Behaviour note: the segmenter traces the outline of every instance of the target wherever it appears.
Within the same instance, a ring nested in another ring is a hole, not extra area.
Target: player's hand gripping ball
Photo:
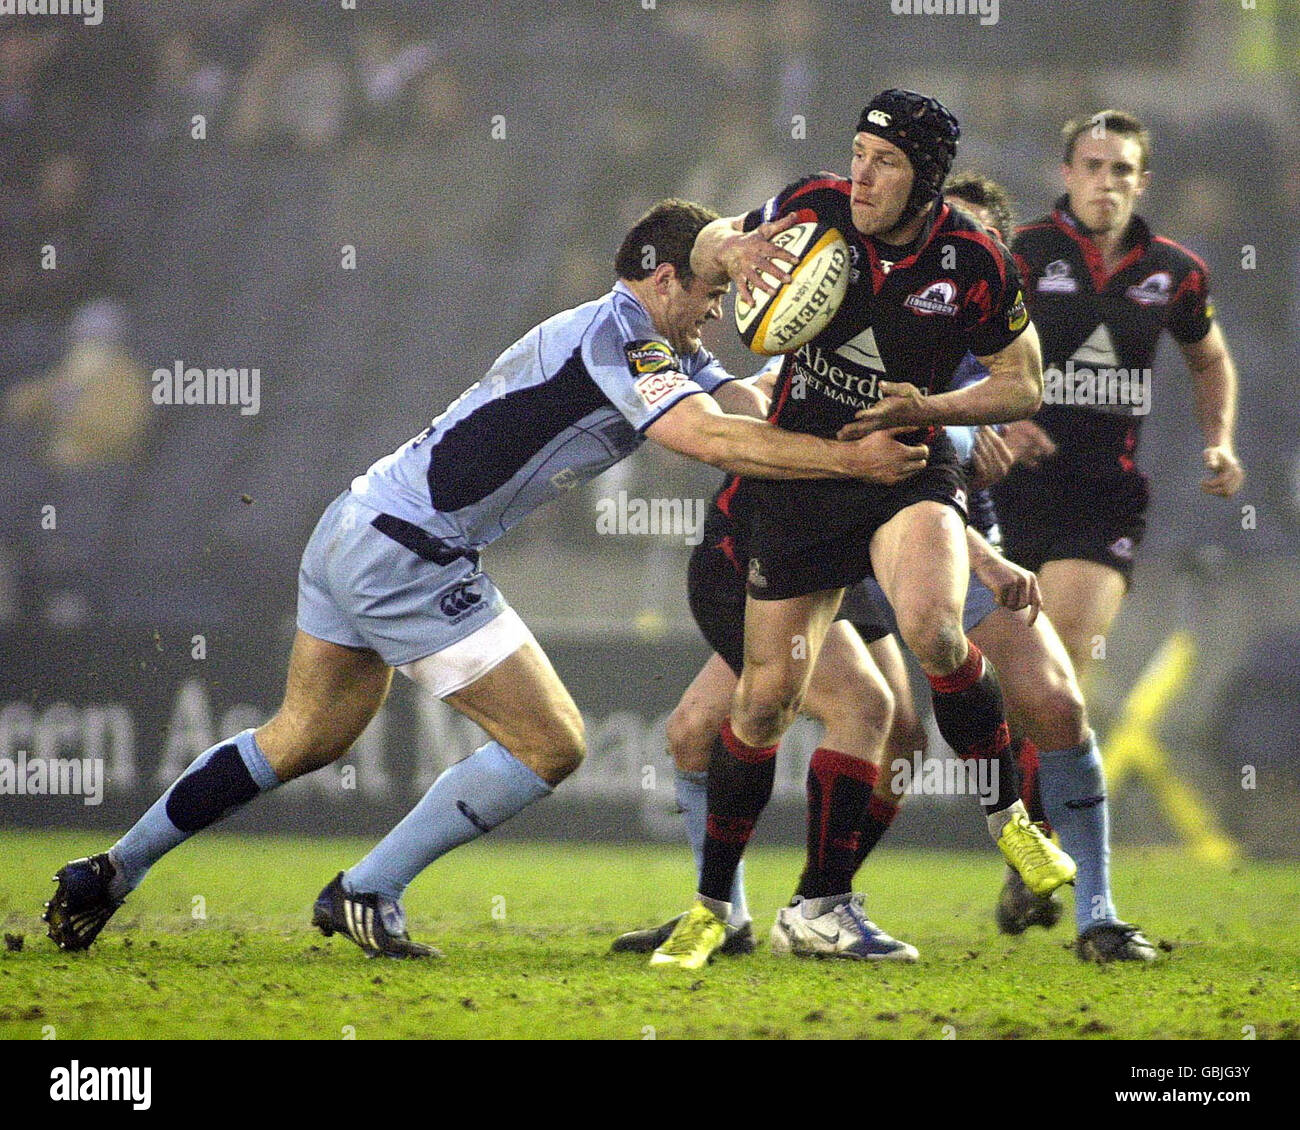
[[[784,284],[770,273],[762,272],[764,280],[778,289],[771,296],[755,289],[753,304],[736,295],[735,322],[742,341],[755,353],[767,356],[791,352],[810,342],[827,327],[837,312],[846,292],[850,270],[850,249],[839,231],[831,226],[810,221],[795,224],[773,236],[771,242],[797,256],[799,261],[788,270],[792,281]]]

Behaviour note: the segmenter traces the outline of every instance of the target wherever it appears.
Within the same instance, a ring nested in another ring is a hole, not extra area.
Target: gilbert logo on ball
[[[809,343],[829,325],[844,298],[849,278],[850,256],[847,244],[837,229],[811,220],[795,225],[773,237],[773,243],[800,257],[798,263],[789,270],[793,281],[779,286],[774,296],[756,291],[752,305],[738,296],[735,303],[735,323],[742,341],[754,352],[767,356],[791,352]],[[776,277],[764,271],[763,278],[772,285],[779,285]]]

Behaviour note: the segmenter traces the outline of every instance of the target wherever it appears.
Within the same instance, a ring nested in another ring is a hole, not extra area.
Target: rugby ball
[[[746,303],[738,294],[735,303],[735,323],[741,339],[753,352],[767,356],[788,353],[810,342],[827,327],[836,314],[846,292],[850,271],[850,253],[847,243],[836,228],[813,221],[797,223],[773,237],[772,242],[798,256],[799,262],[789,270],[793,280],[779,287],[774,295],[755,292],[755,304]],[[775,286],[777,278],[764,271],[763,278]]]

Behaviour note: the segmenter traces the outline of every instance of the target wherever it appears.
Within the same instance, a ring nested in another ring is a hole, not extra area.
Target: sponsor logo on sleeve
[[[1014,302],[1008,313],[1008,327],[1011,332],[1018,332],[1024,328],[1028,322],[1028,314],[1022,291],[1018,290]]]
[[[1075,293],[1078,289],[1078,281],[1072,276],[1070,265],[1067,261],[1058,259],[1047,264],[1044,269],[1043,275],[1038,279],[1036,287],[1037,291],[1043,293]]]
[[[657,372],[667,369],[679,367],[677,356],[665,342],[652,340],[636,340],[625,344],[625,352],[630,371],[634,377]]]
[[[673,369],[667,369],[660,372],[649,373],[636,380],[633,387],[646,407],[653,408],[667,398],[690,383],[689,379],[681,373]]]
[[[1168,272],[1161,271],[1149,275],[1138,284],[1130,287],[1125,291],[1127,297],[1143,306],[1164,305],[1169,303],[1172,286],[1172,278]]]
[[[909,295],[903,305],[921,314],[955,316],[960,309],[954,302],[956,288],[953,282],[945,279],[932,283],[922,290]]]

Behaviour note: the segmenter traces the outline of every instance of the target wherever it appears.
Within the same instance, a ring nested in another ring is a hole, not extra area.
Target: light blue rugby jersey
[[[534,510],[627,457],[644,441],[644,431],[677,402],[696,393],[711,393],[732,377],[705,348],[681,358],[657,329],[637,297],[621,281],[602,298],[548,318],[503,351],[484,378],[472,385],[424,430],[352,481],[352,494],[372,508],[411,522],[443,541],[476,549],[491,543]]]
[[[991,494],[988,489],[974,491],[967,505],[971,524],[993,545],[1000,546],[1002,538]],[[987,368],[972,354],[968,352],[959,364],[952,379],[952,389],[961,389],[989,376]],[[956,450],[958,461],[965,466],[971,459],[977,430],[974,426],[948,426],[946,430]]]
[[[988,371],[973,354],[967,352],[955,371],[951,383],[951,389],[957,390],[968,386],[988,376]],[[966,464],[970,460],[974,444],[976,427],[967,425],[952,425],[945,428],[956,450],[959,463]]]

